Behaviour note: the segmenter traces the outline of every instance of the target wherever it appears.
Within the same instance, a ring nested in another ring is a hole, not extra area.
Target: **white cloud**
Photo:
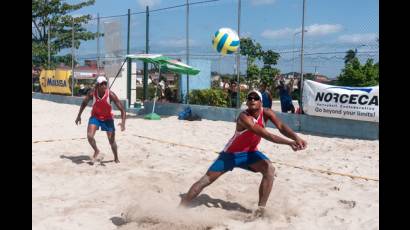
[[[305,29],[309,32],[306,33],[307,36],[321,36],[339,32],[342,30],[342,26],[339,24],[314,24],[309,26],[308,25]]]
[[[356,34],[342,35],[338,37],[338,41],[340,42],[347,43],[356,44],[360,44],[367,43],[376,42],[378,35],[374,33],[367,33],[365,34]]]
[[[273,30],[268,29],[262,32],[261,36],[265,38],[272,39],[280,38],[289,37],[297,30],[289,28],[283,28],[285,29]]]
[[[186,47],[186,39],[184,38],[180,39],[173,39],[163,40],[157,43],[161,46],[171,47],[176,48],[182,48]],[[189,45],[190,47],[198,45],[197,44],[197,42],[195,40],[189,39]]]
[[[251,37],[252,33],[248,31],[244,31],[246,32],[241,32],[241,37]]]
[[[277,1],[275,0],[252,0],[252,5],[266,5],[273,4]]]
[[[158,5],[161,3],[161,0],[137,0],[138,4],[143,8],[146,8],[144,7],[149,6],[150,8]]]
[[[305,33],[306,36],[322,36],[327,35],[332,33],[336,33],[342,30],[342,26],[338,24],[314,24],[305,27],[306,32]],[[268,29],[262,32],[261,36],[268,39],[287,38],[291,38],[296,32],[300,32],[301,31],[301,27],[297,28],[289,28],[287,27],[282,29],[276,30],[272,30]]]

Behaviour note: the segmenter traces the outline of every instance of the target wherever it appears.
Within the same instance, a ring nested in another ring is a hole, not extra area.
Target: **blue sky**
[[[305,53],[309,54],[304,59],[305,65],[304,69],[309,72],[317,71],[330,77],[335,77],[343,67],[343,52],[352,48],[358,48],[359,58],[363,61],[368,58],[378,59],[378,45],[376,41],[379,31],[379,5],[377,0],[306,0],[305,32]],[[301,36],[297,32],[301,30],[302,7],[302,0],[242,0],[240,35],[250,37],[260,43],[264,49],[271,49],[281,53],[281,58],[277,66],[282,72],[299,71],[299,52],[291,52],[300,48]],[[211,36],[220,27],[230,27],[237,31],[237,0],[221,0],[216,2],[194,5],[190,7],[190,49],[192,54],[212,54],[208,59],[224,61],[221,69],[220,65],[213,64],[214,69],[218,66],[223,73],[233,70],[233,57],[219,58],[211,46]],[[150,13],[150,46],[151,52],[170,54],[185,54],[185,7],[163,11],[154,12]],[[187,0],[96,0],[94,5],[72,13],[76,15],[86,14],[106,16],[126,14],[129,7],[132,13],[144,11],[146,5],[150,5],[150,10],[185,4]],[[131,52],[139,52],[144,49],[145,41],[145,14],[132,15],[131,22]],[[121,23],[121,41],[118,45],[118,49],[126,49],[126,17],[102,19],[100,30],[103,32],[105,23],[116,21]],[[76,56],[96,55],[96,41],[84,42]],[[86,28],[96,32],[96,21],[94,19]],[[104,53],[104,42],[102,38],[101,46]],[[192,3],[201,0],[188,0]],[[80,2],[72,0],[68,3]]]

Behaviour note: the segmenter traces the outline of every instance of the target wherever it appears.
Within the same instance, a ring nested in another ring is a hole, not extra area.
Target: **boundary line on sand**
[[[317,172],[330,175],[337,175],[342,176],[349,177],[352,179],[362,179],[367,181],[369,180],[378,182],[379,180],[378,178],[374,178],[363,176],[359,176],[345,173],[335,172],[327,170],[320,169],[290,164],[285,162],[275,161],[270,160],[273,163],[278,164],[290,167],[299,169],[313,172]],[[180,146],[194,149],[206,151],[210,151],[215,153],[219,153],[221,151],[210,150],[212,149],[207,149],[189,145],[176,143],[172,142],[144,136],[133,134],[131,135],[133,136],[158,142],[163,143]],[[79,140],[88,139],[84,137],[81,138],[56,139],[39,140],[31,142],[34,144],[41,143],[53,142],[71,140]]]

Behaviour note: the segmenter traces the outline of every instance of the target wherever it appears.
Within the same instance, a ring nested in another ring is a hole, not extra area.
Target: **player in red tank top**
[[[115,139],[115,130],[112,109],[110,101],[113,101],[117,107],[121,112],[121,116],[122,122],[120,123],[121,131],[124,131],[125,129],[126,112],[123,106],[114,92],[110,91],[107,86],[107,81],[105,77],[99,76],[96,81],[96,85],[94,89],[89,91],[82,103],[77,117],[75,121],[76,125],[81,124],[81,115],[90,100],[93,100],[93,105],[90,119],[88,124],[87,135],[88,141],[94,150],[94,154],[92,157],[92,162],[96,161],[100,152],[97,146],[95,141],[94,136],[97,130],[101,127],[101,130],[107,132],[107,136],[114,156],[114,162],[119,163],[118,155],[117,150],[117,145]]]
[[[262,108],[262,97],[260,92],[253,90],[247,94],[247,103],[248,109],[240,114],[237,120],[235,133],[219,156],[209,168],[205,175],[195,183],[191,187],[186,195],[182,198],[180,206],[188,206],[192,199],[194,199],[204,188],[212,183],[219,177],[226,172],[232,170],[236,167],[242,168],[254,172],[259,172],[263,175],[259,190],[259,197],[258,208],[255,212],[256,217],[262,216],[273,185],[274,175],[275,170],[270,161],[265,155],[257,150],[257,147],[262,137],[263,138],[274,143],[289,145],[294,151],[302,150],[306,148],[307,142],[302,139],[287,126],[279,120],[271,109],[266,108]],[[265,121],[270,120],[287,139],[281,137],[268,132],[265,128]]]

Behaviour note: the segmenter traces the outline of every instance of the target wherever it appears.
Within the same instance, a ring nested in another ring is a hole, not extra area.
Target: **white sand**
[[[113,156],[104,132],[99,131],[96,135],[97,144],[105,156],[104,165],[88,165],[88,157],[93,152],[86,139],[69,140],[73,138],[85,138],[90,108],[86,108],[82,116],[83,125],[74,125],[79,106],[61,104],[33,99],[32,162],[32,229],[83,229],[87,230],[122,229],[301,229],[379,229],[379,182],[322,173],[276,164],[277,174],[267,208],[269,217],[252,221],[250,212],[257,207],[258,191],[261,175],[238,169],[224,175],[201,193],[191,209],[181,210],[176,208],[180,200],[180,194],[186,193],[192,183],[198,180],[217,156],[215,152],[221,150],[234,132],[235,123],[218,121],[179,121],[175,116],[163,118],[159,121],[150,121],[131,115],[124,132],[117,131],[120,164],[112,163]],[[287,146],[278,145],[262,140],[260,148],[271,160],[301,166],[374,178],[379,178],[379,142],[338,138],[332,138],[301,134],[310,143],[307,150],[295,153]],[[60,141],[33,143],[37,140],[64,139]],[[272,133],[279,134],[278,130],[268,128]],[[205,149],[201,150],[180,145],[187,145]],[[175,145],[168,142],[182,144]]]

